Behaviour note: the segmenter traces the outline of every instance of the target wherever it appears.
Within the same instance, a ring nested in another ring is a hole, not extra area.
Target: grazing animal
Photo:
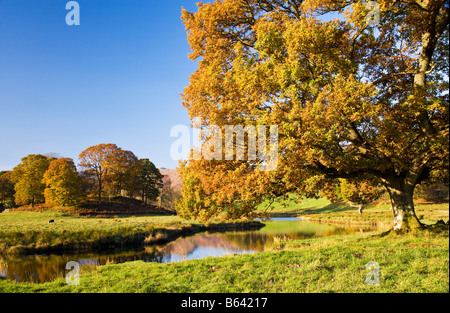
[[[55,221],[53,219],[48,222],[49,223],[54,223]]]

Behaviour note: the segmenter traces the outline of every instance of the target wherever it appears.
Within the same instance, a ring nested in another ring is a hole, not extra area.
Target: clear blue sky
[[[178,163],[170,158],[170,146],[177,138],[170,138],[170,128],[177,124],[190,124],[187,112],[182,106],[180,94],[188,84],[189,75],[195,71],[196,64],[188,59],[189,47],[184,26],[180,18],[182,6],[191,11],[196,11],[195,0],[79,0],[80,10],[80,26],[70,26],[66,25],[66,0],[0,0],[0,170],[9,170],[20,163],[20,159],[29,154],[57,153],[65,157],[70,157],[78,164],[78,154],[89,146],[101,143],[114,143],[124,149],[133,151],[139,158],[148,158],[159,167],[175,168]]]

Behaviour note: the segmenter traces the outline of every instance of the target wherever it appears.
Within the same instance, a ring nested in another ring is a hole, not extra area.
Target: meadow
[[[273,244],[263,252],[258,253],[207,258],[173,263],[147,263],[139,261],[101,266],[81,266],[80,286],[68,285],[63,278],[44,284],[22,283],[0,280],[0,292],[84,292],[89,293],[134,292],[175,293],[198,292],[269,292],[293,293],[300,292],[312,293],[321,292],[367,292],[422,293],[449,292],[449,253],[448,225],[429,227],[424,230],[402,234],[382,231],[297,240],[281,240]],[[1,240],[3,245],[8,240],[4,235],[22,233],[53,233],[55,238],[65,234],[71,234],[65,240],[70,240],[80,231],[80,241],[92,232],[118,235],[126,229],[130,232],[144,231],[161,228],[176,228],[193,225],[195,221],[184,221],[175,216],[127,216],[112,218],[93,218],[70,216],[60,212],[33,213],[29,212],[12,212],[0,215]],[[282,215],[291,214],[322,221],[342,223],[388,223],[393,214],[383,204],[367,208],[361,217],[355,208],[332,204],[323,199],[317,199],[277,206],[271,212]],[[448,204],[417,204],[417,211],[425,223],[434,224],[439,220],[448,221]],[[379,284],[369,284],[365,281],[373,268],[366,268],[370,261],[379,265]],[[41,242],[45,244],[45,236],[40,234]],[[48,219],[54,219],[56,223],[48,224]]]
[[[51,250],[62,250],[87,249],[96,246],[100,248],[116,244],[121,245],[142,241],[142,237],[146,238],[160,230],[180,230],[184,227],[193,224],[172,216],[145,215],[139,216],[91,217],[74,216],[58,211],[51,211],[44,212],[12,212],[0,214],[0,253],[7,254],[15,254]],[[49,224],[51,220],[55,221]]]
[[[138,261],[112,265],[82,267],[80,286],[68,285],[63,278],[46,284],[17,283],[0,280],[0,292],[86,292],[90,293],[151,292],[162,293],[221,292],[264,292],[268,293],[283,292],[295,293],[300,292],[383,292],[411,293],[422,292],[449,292],[448,270],[448,230],[440,233],[435,233],[427,231],[419,234],[396,235],[392,234],[382,237],[380,235],[362,234],[284,242],[273,246],[272,250],[254,254],[236,255],[164,264]],[[379,263],[380,279],[378,286],[367,284],[366,279],[371,270],[365,267],[371,261]]]
[[[276,202],[267,201],[263,202],[259,207],[260,212],[267,212],[274,216],[295,216],[312,221],[335,223],[372,224],[384,225],[388,227],[392,226],[393,214],[390,204],[383,202],[379,202],[364,206],[363,214],[359,214],[358,209],[345,203],[333,203],[324,198],[314,199],[310,199],[300,198],[294,195],[279,198]],[[439,203],[434,203],[422,201],[418,201],[415,205],[416,215],[423,224],[433,224],[440,220],[447,222],[449,219],[449,202]]]

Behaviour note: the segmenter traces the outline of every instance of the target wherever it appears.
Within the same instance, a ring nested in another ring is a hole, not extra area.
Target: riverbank
[[[0,214],[0,254],[7,255],[59,252],[84,252],[118,248],[133,247],[170,241],[180,236],[184,236],[206,231],[215,232],[213,231],[256,229],[263,227],[263,223],[256,221],[238,221],[230,223],[213,223],[205,224],[194,221],[185,221],[175,216],[148,214],[134,216],[94,217],[76,216],[56,211],[41,212],[10,212]]]
[[[101,266],[81,266],[80,286],[69,286],[63,278],[44,284],[18,283],[0,279],[0,292],[87,292],[91,293],[106,292],[110,293],[119,292],[174,292],[178,293],[197,292],[264,292],[268,293],[277,292],[370,292],[408,293],[427,292],[449,292],[449,234],[448,224],[400,235],[393,232],[375,232],[297,240],[281,239],[261,253],[234,255],[171,263],[147,263],[139,261]],[[57,234],[74,233],[81,228],[87,234],[92,228],[99,232],[114,232],[122,228],[138,230],[167,229],[178,229],[194,227],[195,223],[181,220],[175,216],[125,216],[118,218],[94,218],[53,215],[62,213],[36,213],[24,212],[19,216],[0,214],[0,229],[8,233],[22,229],[26,232],[38,231]],[[282,212],[281,208],[275,213],[311,216],[323,221],[346,222],[360,215],[352,208],[332,208],[322,200],[304,202],[302,207],[286,208],[291,212]],[[448,204],[434,205],[425,204],[415,207],[423,216],[421,220],[430,224],[441,219],[448,222]],[[389,216],[388,208],[373,207],[366,210],[363,215],[367,223],[382,221]],[[379,273],[379,284],[371,284],[367,277],[375,265]],[[156,232],[146,237],[150,240],[168,240]],[[53,216],[56,222],[48,224],[47,219]]]
[[[357,208],[351,206],[345,203],[333,203],[326,199],[303,199],[298,202],[295,201],[294,196],[291,196],[286,199],[281,199],[271,205],[268,200],[259,206],[259,211],[268,213],[273,216],[288,216],[295,217],[314,222],[360,225],[375,225],[386,228],[392,228],[393,224],[393,213],[390,204],[380,203],[372,204],[364,206],[363,213],[359,213]],[[416,214],[422,223],[428,225],[434,224],[440,220],[445,222],[449,221],[449,203],[435,203],[417,202],[415,205]]]
[[[0,279],[0,292],[51,292],[76,293],[80,292],[97,293],[141,293],[194,293],[198,292],[237,293],[297,293],[301,292],[312,293],[320,292],[419,293],[449,292],[448,261],[449,246],[448,228],[437,231],[430,230],[402,235],[391,233],[384,236],[380,234],[359,234],[290,241],[275,244],[270,251],[252,254],[234,255],[171,263],[146,263],[139,261],[103,266],[86,266],[81,268],[80,286],[68,285],[64,279],[42,284],[16,283]],[[374,269],[374,263],[379,271],[379,284],[372,284],[374,278],[367,280],[368,275]],[[368,264],[373,264],[369,269]]]

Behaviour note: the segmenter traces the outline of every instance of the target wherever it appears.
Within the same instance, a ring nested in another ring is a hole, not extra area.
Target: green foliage
[[[145,203],[156,200],[160,194],[160,190],[163,188],[163,184],[162,180],[163,176],[153,163],[148,159],[140,159],[139,162],[138,182],[138,186],[143,202]]]
[[[188,261],[167,264],[147,263],[140,261],[114,265],[86,267],[81,268],[82,282],[81,286],[68,286],[64,279],[42,284],[20,283],[0,279],[0,292],[181,292],[275,292],[279,293],[290,292],[359,292],[368,293],[381,292],[386,293],[449,292],[448,259],[449,248],[448,226],[437,233],[429,230],[399,236],[394,231],[385,236],[370,233],[297,240],[288,240],[276,243],[265,252]],[[174,216],[148,216],[113,218],[105,219],[76,217],[56,212],[13,212],[0,215],[0,249],[5,247],[13,249],[12,245],[47,246],[51,244],[64,244],[90,242],[106,242],[115,237],[124,238],[163,228],[182,228],[192,224]],[[291,195],[285,204],[295,206],[300,210],[331,216],[335,214],[337,207],[324,199],[303,199],[297,204],[295,195]],[[369,272],[364,265],[375,260],[380,266],[380,286],[365,284],[365,278]],[[419,205],[427,216],[446,209],[448,218],[448,205]],[[352,220],[358,213],[344,208],[340,212],[344,221]],[[373,210],[374,220],[380,218],[379,209]],[[383,210],[383,218],[391,214],[386,206]],[[56,223],[48,224],[48,219],[55,219]],[[284,210],[281,205],[276,210]]]

